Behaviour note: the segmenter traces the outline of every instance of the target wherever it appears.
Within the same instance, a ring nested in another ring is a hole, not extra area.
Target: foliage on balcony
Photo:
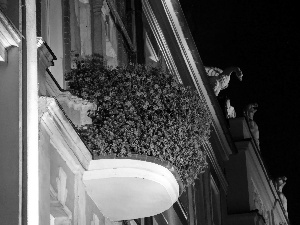
[[[185,186],[191,184],[198,174],[206,168],[206,154],[201,147],[203,142],[208,140],[210,132],[211,119],[206,105],[196,92],[189,87],[185,87],[177,82],[176,78],[169,73],[158,68],[154,68],[141,65],[130,65],[113,68],[105,67],[100,56],[92,56],[77,61],[77,68],[66,75],[66,79],[70,80],[69,85],[71,93],[96,104],[98,109],[88,112],[93,124],[78,127],[78,131],[91,152],[101,156],[114,155],[118,157],[126,157],[136,154],[146,155],[155,157],[162,161],[166,161],[175,166]]]

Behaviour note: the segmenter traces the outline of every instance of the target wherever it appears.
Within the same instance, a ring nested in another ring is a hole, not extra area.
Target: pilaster
[[[93,26],[92,38],[93,44],[93,53],[95,53],[99,54],[103,56],[105,55],[105,26],[104,21],[102,18],[102,12],[101,10],[103,6],[103,0],[92,0]]]
[[[80,29],[81,49],[81,55],[83,56],[87,55],[91,55],[92,51],[91,36],[91,19],[90,12],[91,12],[89,0],[79,0],[79,5],[80,25]]]

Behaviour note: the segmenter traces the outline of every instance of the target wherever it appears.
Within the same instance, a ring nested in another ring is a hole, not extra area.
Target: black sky
[[[300,194],[297,182],[300,174],[300,108],[299,104],[300,92],[300,71],[299,67],[300,61],[300,29],[297,3],[290,1],[283,1],[250,0],[246,1],[234,0],[221,1],[213,0],[181,0],[180,2],[204,65],[217,67],[223,69],[230,66],[239,66],[244,74],[243,81],[239,82],[236,77],[232,77],[228,88],[220,93],[220,97],[227,96],[231,101],[231,105],[235,107],[238,116],[242,116],[243,107],[252,102],[256,102],[260,105],[254,118],[259,127],[261,152],[271,179],[285,175],[288,179],[287,184],[283,190],[288,200],[288,211],[291,224],[295,225],[300,219],[298,211],[300,207]]]

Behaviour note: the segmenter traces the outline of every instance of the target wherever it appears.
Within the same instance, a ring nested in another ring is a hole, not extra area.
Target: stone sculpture
[[[225,105],[226,113],[226,117],[227,119],[231,118],[235,118],[236,117],[236,113],[234,107],[230,105],[230,99],[227,99],[226,102],[226,107]]]
[[[237,67],[230,67],[225,69],[224,71],[218,68],[214,67],[205,67],[206,72],[209,77],[210,82],[212,86],[216,96],[218,96],[219,92],[222,90],[227,88],[229,84],[231,74],[234,73],[236,74],[237,78],[241,81],[242,81],[242,77],[243,75],[241,70]]]
[[[274,184],[280,199],[283,205],[286,215],[288,215],[287,208],[287,200],[285,196],[282,192],[282,190],[286,183],[287,179],[284,175],[283,177],[279,177],[275,180]]]
[[[244,110],[244,115],[246,118],[249,124],[250,128],[250,130],[258,147],[259,147],[259,130],[257,125],[253,118],[255,113],[257,110],[258,104],[256,103],[251,103],[246,106]]]

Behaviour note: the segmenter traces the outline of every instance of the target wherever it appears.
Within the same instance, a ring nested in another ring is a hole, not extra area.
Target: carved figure
[[[251,103],[246,106],[244,110],[244,115],[246,118],[249,124],[250,128],[250,130],[259,148],[259,130],[257,125],[253,118],[255,113],[257,110],[258,104],[256,103]]]
[[[275,182],[275,187],[285,210],[286,215],[288,215],[287,208],[287,200],[285,196],[282,192],[282,190],[286,183],[287,179],[284,175],[283,177],[279,177],[275,180],[274,184]]]
[[[230,67],[225,69],[224,71],[218,68],[214,67],[205,67],[206,72],[209,77],[210,82],[212,86],[216,96],[218,96],[219,92],[222,90],[227,88],[229,84],[231,74],[234,73],[236,74],[237,78],[241,81],[242,81],[242,77],[243,75],[241,70],[237,67]]]
[[[236,113],[234,107],[230,105],[230,99],[227,99],[226,102],[226,117],[227,119],[231,118],[235,118],[236,117]]]

